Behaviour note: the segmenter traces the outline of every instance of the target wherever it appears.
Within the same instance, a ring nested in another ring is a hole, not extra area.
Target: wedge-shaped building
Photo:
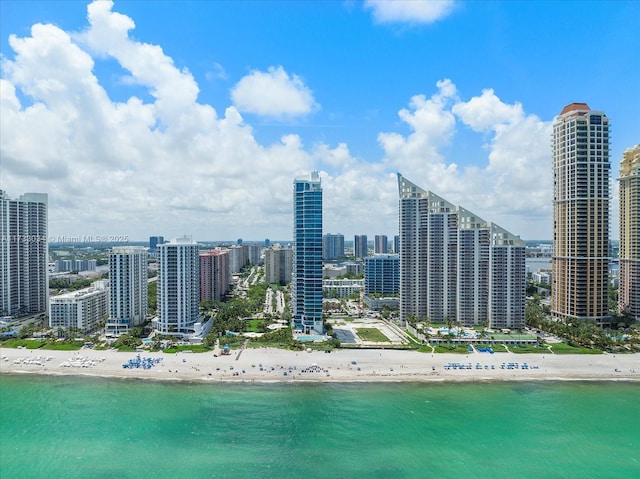
[[[454,205],[430,191],[426,191],[398,174],[399,197],[400,317],[403,322],[412,317],[421,320],[428,319],[432,322],[445,322],[449,319],[465,326],[487,324],[495,328],[523,329],[525,321],[526,270],[525,261],[525,243],[517,236],[459,206]]]

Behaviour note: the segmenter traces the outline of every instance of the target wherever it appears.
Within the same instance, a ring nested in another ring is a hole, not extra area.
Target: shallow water
[[[526,383],[402,384],[176,384],[91,378],[1,375],[0,380],[0,478],[163,478],[239,477],[280,478],[423,478],[427,477],[558,478],[619,478],[640,477],[640,387],[639,383],[547,382]]]

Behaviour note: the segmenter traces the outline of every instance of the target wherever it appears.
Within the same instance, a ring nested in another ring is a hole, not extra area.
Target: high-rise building
[[[152,254],[153,253],[157,252],[157,246],[164,243],[164,237],[162,236],[151,236],[149,239],[149,250]]]
[[[110,286],[109,301],[110,313],[105,328],[105,334],[115,336],[129,332],[130,328],[145,325],[148,308],[148,275],[147,260],[148,256],[147,249],[142,246],[123,246],[121,247],[113,247],[109,257],[109,272]]]
[[[328,233],[323,236],[323,260],[333,260],[343,258],[345,257],[344,239],[344,235],[340,234],[332,234]]]
[[[55,272],[87,271],[95,271],[97,266],[97,261],[94,259],[81,259],[63,260],[59,259],[55,261],[54,266]]]
[[[469,211],[417,186],[398,174],[399,187],[400,245],[400,317],[403,322],[412,317],[417,320],[428,319],[434,322],[445,322],[448,318],[465,326],[479,325],[486,322],[493,327],[520,329],[524,327],[526,280],[525,257],[525,244],[520,238],[489,222],[485,221]]]
[[[283,248],[278,243],[265,250],[265,259],[264,263],[265,269],[265,279],[267,283],[273,283],[283,285],[290,283],[291,281],[293,258],[293,250],[290,248]]]
[[[214,249],[199,254],[200,264],[200,297],[201,301],[209,300],[222,301],[229,289],[230,279],[228,259],[229,257],[228,250],[218,249]]]
[[[49,327],[55,330],[68,331],[82,334],[94,331],[100,326],[101,322],[107,319],[109,310],[107,281],[96,281],[88,288],[70,292],[50,298],[50,308]]]
[[[374,246],[374,253],[377,254],[387,254],[388,252],[388,240],[386,235],[375,235]]]
[[[355,258],[359,258],[362,259],[368,255],[368,242],[367,235],[354,235],[354,254]]]
[[[262,258],[262,246],[256,242],[251,244],[247,244],[243,245],[247,252],[247,260],[249,264],[254,265],[261,265],[263,261]]]
[[[243,268],[249,264],[248,252],[249,252],[248,248],[244,245],[240,244],[233,244],[227,249],[228,253],[229,269],[231,274],[236,274],[242,271]]]
[[[48,264],[47,209],[48,199],[46,194],[36,193],[27,193],[14,200],[10,199],[4,191],[0,190],[0,317],[21,317],[30,315],[45,314],[48,310]]]
[[[619,192],[620,196],[620,237],[619,260],[619,312],[628,315],[636,321],[640,320],[640,145],[636,145],[623,153],[623,159],[620,164]]]
[[[159,332],[165,334],[190,334],[194,332],[195,323],[199,321],[200,282],[198,245],[188,235],[158,246],[158,285],[157,289],[158,307],[158,315],[153,327]]]
[[[322,316],[322,191],[320,178],[317,172],[312,172],[309,179],[295,179],[293,197],[293,245],[292,302],[293,325],[295,330],[300,331],[306,334],[312,333],[323,334],[324,330]]]
[[[593,111],[584,103],[573,103],[564,107],[553,127],[553,244],[551,286],[551,314],[559,320],[595,320],[599,325],[609,321],[608,300],[609,269],[609,120],[602,111]]]
[[[393,296],[399,293],[400,280],[399,255],[382,254],[382,255],[367,256],[364,260],[364,294],[379,294],[385,296]]]
[[[393,252],[395,254],[399,254],[399,251],[400,239],[399,235],[395,235],[394,237]]]

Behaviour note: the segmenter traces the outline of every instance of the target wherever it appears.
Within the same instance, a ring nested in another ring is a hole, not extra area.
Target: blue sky
[[[392,236],[397,230],[397,170],[415,183],[526,239],[551,238],[551,123],[565,104],[578,101],[611,117],[612,237],[617,238],[617,171],[623,150],[640,142],[640,83],[635,72],[640,70],[640,2],[446,2],[268,2],[148,2],[39,2],[3,0],[0,4],[0,44],[2,59],[0,130],[0,187],[15,197],[29,190],[50,193],[50,235],[128,235],[133,239],[192,234],[196,240],[290,238],[292,179],[319,169],[324,184],[324,232]]]

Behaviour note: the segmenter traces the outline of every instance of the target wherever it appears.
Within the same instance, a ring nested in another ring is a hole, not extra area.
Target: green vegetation
[[[141,339],[130,334],[123,334],[118,337],[118,339],[113,343],[112,347],[121,351],[129,352],[134,351],[143,344]]]
[[[468,346],[464,345],[445,344],[441,344],[434,347],[434,351],[437,353],[447,353],[468,354]]]
[[[42,347],[48,341],[44,340],[40,340],[18,339],[9,339],[1,343],[2,347],[10,348],[14,348],[23,347],[27,349],[38,349]]]
[[[225,340],[224,336],[228,331],[241,333],[247,331],[262,332],[266,331],[267,322],[264,320],[247,319],[259,312],[261,312],[264,304],[266,291],[270,285],[264,283],[250,286],[247,292],[246,298],[235,297],[226,302],[206,301],[201,304],[201,308],[205,311],[215,312],[215,317],[212,329],[205,339],[204,344],[209,346],[213,345],[219,336],[222,346]]]
[[[602,354],[603,352],[602,350],[590,348],[570,346],[570,345],[563,343],[556,343],[551,345],[552,351],[556,354]]]
[[[281,329],[264,334],[262,337],[253,339],[249,342],[249,347],[271,347],[283,349],[298,350],[305,350],[305,345],[299,341],[293,339],[291,327],[285,329]]]
[[[245,329],[247,332],[251,332],[262,333],[267,331],[266,322],[263,320],[256,319],[246,320]]]
[[[517,354],[522,353],[539,353],[543,354],[545,353],[549,353],[548,347],[543,347],[532,345],[525,344],[527,345],[508,345],[508,349],[512,352]]]
[[[90,286],[96,279],[81,279],[71,282],[61,278],[53,278],[49,280],[49,289],[65,289],[71,291],[82,289]]]
[[[79,350],[84,346],[84,341],[50,341],[45,343],[41,349],[46,350],[55,350],[72,351]]]
[[[221,348],[225,345],[227,345],[232,349],[237,349],[241,347],[246,339],[242,336],[224,336],[219,338],[219,344]]]
[[[155,315],[157,311],[157,289],[158,285],[156,281],[148,284],[148,291],[147,295],[148,303],[148,310],[150,315]]]
[[[575,348],[572,352],[579,352],[581,348],[593,350],[596,355],[602,351],[617,352],[625,352],[640,351],[640,337],[637,323],[633,323],[631,318],[624,315],[612,317],[612,323],[618,329],[611,329],[599,327],[592,321],[585,321],[576,319],[563,322],[549,319],[550,309],[541,303],[539,297],[535,296],[533,300],[527,301],[525,316],[527,326],[548,332],[565,340],[568,346]]]
[[[420,345],[417,349],[418,352],[425,353],[432,353],[434,352],[434,348],[430,345],[426,344],[424,345]]]
[[[364,341],[379,342],[390,342],[389,338],[382,333],[381,331],[376,328],[356,328],[356,332],[359,337]]]
[[[404,331],[410,339],[413,344],[417,345],[421,344],[421,341],[409,331],[407,330]],[[429,346],[429,351],[430,353],[431,349]]]
[[[490,348],[495,352],[507,352],[507,350],[503,344],[474,344],[474,347],[479,348]]]
[[[169,354],[176,353],[182,351],[190,351],[194,353],[202,353],[211,351],[211,348],[203,345],[175,345],[165,349],[163,352]]]
[[[16,348],[23,347],[31,350],[35,349],[50,350],[70,350],[68,351],[78,350],[82,348],[84,344],[84,340],[58,340],[50,338],[45,339],[11,339],[1,342],[2,347],[11,348]]]

